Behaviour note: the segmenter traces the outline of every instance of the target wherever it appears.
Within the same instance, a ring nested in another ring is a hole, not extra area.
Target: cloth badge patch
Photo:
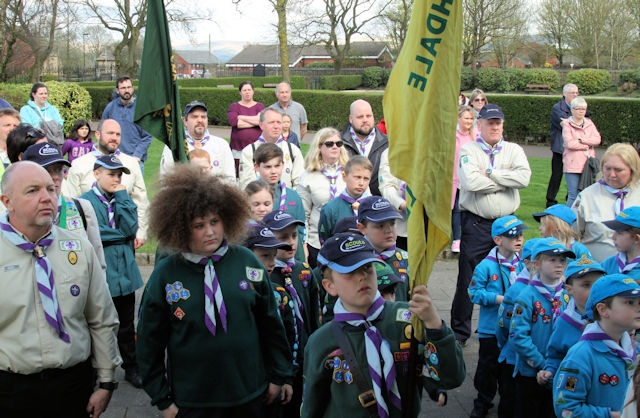
[[[65,251],[81,251],[82,249],[80,240],[60,240],[59,242],[58,240],[60,250]]]
[[[74,284],[70,287],[70,291],[71,295],[75,297],[79,296],[80,292],[80,288],[79,286]]]
[[[559,391],[557,397],[556,401],[556,405],[563,405],[567,403],[564,397],[563,391]]]
[[[429,366],[425,365],[424,367],[423,365],[422,375],[426,377],[428,377],[434,380],[435,381],[440,381],[439,374],[436,368],[432,366]]]
[[[561,417],[564,418],[572,418],[573,416],[573,412],[569,410],[565,410],[563,409],[561,413]]]
[[[573,392],[575,392],[578,380],[577,378],[573,376],[568,376],[570,377],[567,377],[564,389]]]
[[[166,296],[166,300],[170,305],[177,302],[182,299],[187,300],[190,296],[190,291],[182,286],[184,285],[179,281],[177,281],[172,284],[168,284],[165,286]]]
[[[406,325],[404,329],[404,335],[407,340],[410,340],[412,336],[412,330],[413,332],[412,325],[410,324],[408,325]]]
[[[400,352],[394,352],[393,354],[394,358],[394,362],[407,362],[409,359],[409,352],[407,351],[402,351]]]
[[[261,269],[246,266],[246,273],[247,279],[248,279],[253,282],[261,282],[263,279],[263,270]]]
[[[462,164],[464,164],[468,163],[469,159],[468,160],[468,156],[463,156],[460,160]]]
[[[412,313],[412,312],[407,309],[403,308],[396,310],[396,322],[404,322],[411,323]]]
[[[570,298],[568,294],[564,294],[564,299],[565,303],[569,303]]]
[[[68,260],[70,263],[70,264],[74,265],[77,263],[78,259],[77,253],[74,251],[69,251],[68,256]]]
[[[180,320],[184,319],[185,313],[179,306],[173,313],[176,318]]]
[[[240,289],[245,291],[249,289],[249,283],[245,280],[241,280],[238,284],[238,285]]]
[[[82,227],[81,223],[78,218],[74,218],[72,219],[68,219],[67,224],[69,230],[74,230],[79,229]]]
[[[67,204],[66,211],[66,215],[69,216],[74,216],[78,214],[78,212],[77,208],[73,205]]]

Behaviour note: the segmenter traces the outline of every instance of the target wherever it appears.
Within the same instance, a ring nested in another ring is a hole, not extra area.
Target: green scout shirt
[[[298,193],[293,189],[286,187],[286,201],[283,210],[293,216],[297,220],[305,222],[306,218],[304,207],[301,199]],[[306,237],[306,230],[304,226],[298,226],[298,244],[295,256],[296,261],[306,262],[303,245]],[[279,185],[275,187],[274,194],[274,202],[273,209],[278,211],[281,198],[281,190]]]

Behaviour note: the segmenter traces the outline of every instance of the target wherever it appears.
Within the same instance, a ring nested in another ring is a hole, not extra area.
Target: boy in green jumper
[[[328,293],[338,297],[334,310],[334,321],[325,325],[312,335],[305,351],[305,392],[301,413],[302,417],[367,417],[375,415],[383,417],[400,417],[409,407],[405,401],[410,390],[415,392],[415,402],[409,415],[415,417],[419,415],[422,388],[452,389],[460,385],[465,377],[465,367],[461,349],[456,343],[453,332],[441,320],[425,285],[413,289],[411,302],[385,302],[378,291],[376,273],[372,263],[379,261],[371,244],[360,235],[340,232],[325,242],[318,256],[318,263],[323,269],[322,285]],[[412,315],[417,315],[426,329],[419,342],[418,361],[422,371],[413,388],[407,387],[411,329]]]
[[[274,205],[274,210],[281,210],[289,213],[296,219],[302,222],[298,227],[298,245],[295,254],[295,259],[303,263],[306,259],[303,245],[306,232],[304,223],[306,218],[303,204],[301,198],[295,190],[288,187],[281,180],[282,173],[285,166],[284,161],[284,154],[282,150],[278,145],[271,143],[264,143],[257,148],[254,154],[254,168],[260,179],[266,182],[272,188]]]
[[[344,191],[338,196],[324,205],[321,210],[319,222],[319,237],[321,244],[335,233],[335,226],[343,218],[357,215],[359,205],[362,198],[370,195],[368,188],[373,170],[372,164],[367,157],[360,155],[356,155],[351,157],[345,166],[342,175],[346,186]]]
[[[270,279],[274,287],[277,305],[286,330],[288,340],[293,356],[293,365],[297,370],[293,385],[293,396],[291,402],[283,407],[283,417],[298,417],[302,400],[303,381],[302,377],[304,348],[310,335],[319,328],[319,310],[318,285],[309,265],[295,260],[294,255],[298,244],[297,235],[297,227],[301,222],[285,211],[275,211],[266,215],[263,219],[264,224],[271,229],[276,239],[290,246],[290,248],[277,249],[276,266],[270,275]]]
[[[373,246],[380,259],[389,265],[400,278],[401,282],[396,287],[396,291],[395,296],[397,301],[408,301],[409,279],[408,272],[409,268],[408,259],[408,253],[404,250],[396,247],[397,232],[396,225],[396,221],[403,219],[402,215],[393,207],[389,201],[378,196],[370,196],[361,200],[358,212],[358,228],[361,234],[364,235]]]

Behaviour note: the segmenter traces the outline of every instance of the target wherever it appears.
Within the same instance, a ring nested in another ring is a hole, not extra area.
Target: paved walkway
[[[448,403],[444,408],[439,407],[425,394],[423,400],[421,417],[433,417],[437,414],[453,418],[468,417],[473,407],[473,400],[475,393],[473,386],[473,378],[477,362],[478,342],[477,337],[473,337],[468,340],[467,346],[463,349],[467,371],[467,377],[462,386],[449,392]],[[118,369],[116,376],[121,383],[119,389],[115,391],[113,398],[108,409],[102,417],[109,418],[140,418],[161,417],[160,412],[155,408],[150,406],[149,398],[143,390],[132,387],[128,382],[124,381],[124,370]],[[450,305],[454,295],[457,273],[457,262],[453,260],[444,260],[436,262],[428,287],[433,294],[434,301],[442,318],[448,323],[450,318]],[[140,266],[142,275],[146,281],[151,273],[152,266]],[[490,418],[497,418],[496,407],[490,411]],[[476,307],[473,320],[475,329],[478,312]],[[141,289],[138,294],[138,301],[140,300]]]

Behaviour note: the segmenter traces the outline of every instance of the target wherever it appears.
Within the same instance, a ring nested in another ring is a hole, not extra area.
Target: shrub
[[[531,69],[527,71],[528,75],[528,83],[542,84],[546,84],[550,86],[550,91],[557,91],[560,87],[560,76],[558,72],[552,69]]]
[[[640,71],[636,70],[626,70],[620,72],[618,81],[618,85],[621,86],[628,82],[636,84],[640,83]]]
[[[509,68],[504,72],[507,78],[508,84],[508,91],[524,91],[528,83],[530,78],[529,74],[529,70],[522,69],[518,68]]]
[[[604,91],[611,87],[612,79],[611,75],[607,70],[585,69],[578,70],[569,72],[566,79],[566,83],[571,83],[576,84],[583,95],[594,94]]]
[[[470,90],[472,89],[474,84],[473,75],[473,71],[470,67],[464,66],[462,66],[461,71],[461,75],[460,90],[463,91]]]
[[[383,85],[384,73],[384,68],[375,66],[365,68],[362,78],[362,83],[365,87],[374,89],[379,87]]]
[[[334,68],[334,64],[330,62],[314,62],[307,65],[306,68],[328,68],[332,69]]]
[[[628,81],[620,85],[617,90],[619,94],[623,94],[628,95],[637,89],[637,83]]]
[[[362,83],[362,75],[333,75],[329,76],[320,76],[320,85],[322,90],[352,90],[358,88]]]
[[[504,92],[509,90],[508,78],[506,74],[502,69],[498,68],[487,67],[479,69],[476,75],[476,86],[485,91],[493,91]]]

